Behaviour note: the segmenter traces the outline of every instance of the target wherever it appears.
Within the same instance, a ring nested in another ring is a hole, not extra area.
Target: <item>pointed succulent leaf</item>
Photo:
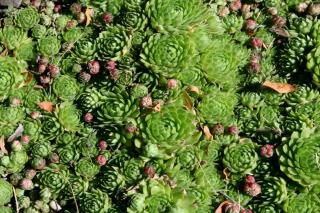
[[[315,193],[306,192],[295,195],[290,196],[286,203],[284,207],[284,209],[286,212],[295,213],[316,213],[320,211],[320,200],[319,195]]]
[[[261,199],[267,202],[275,203],[276,204],[280,204],[283,202],[287,199],[287,189],[285,180],[283,178],[273,177],[270,176],[270,177],[265,178],[261,183]]]

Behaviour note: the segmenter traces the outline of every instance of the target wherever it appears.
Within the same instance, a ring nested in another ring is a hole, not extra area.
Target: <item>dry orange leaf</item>
[[[200,93],[200,89],[198,87],[194,86],[189,86],[188,89],[189,92],[193,92],[197,94],[199,94]]]
[[[192,110],[193,108],[193,103],[190,96],[185,92],[183,92],[184,105],[188,110]]]
[[[213,135],[211,134],[209,129],[208,126],[204,126],[203,129],[203,131],[205,135],[206,140],[212,140],[213,139]]]
[[[8,54],[8,49],[6,47],[2,53],[0,53],[1,58],[3,56],[7,56]]]
[[[154,111],[159,112],[161,111],[161,105],[162,104],[158,103],[154,106],[153,110],[154,108]]]
[[[8,154],[8,152],[5,147],[5,143],[4,136],[1,136],[0,139],[0,149],[3,153]]]
[[[92,18],[94,11],[92,8],[87,8],[85,12],[86,20],[86,26],[87,26],[91,23],[92,19]]]
[[[277,83],[269,81],[265,81],[262,85],[264,86],[272,89],[279,93],[288,93],[292,92],[296,90],[296,86],[294,85],[289,84],[285,83]]]
[[[225,180],[229,180],[230,173],[228,169],[229,168],[225,168],[224,170],[223,168],[223,172],[224,178]]]
[[[48,101],[45,101],[38,103],[39,108],[48,112],[52,112],[53,110],[53,103]]]
[[[225,200],[227,201],[223,201],[218,207],[215,211],[215,213],[223,213],[223,209],[225,205],[232,204],[233,202],[229,200]]]

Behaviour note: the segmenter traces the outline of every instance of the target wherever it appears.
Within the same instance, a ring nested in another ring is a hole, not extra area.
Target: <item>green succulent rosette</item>
[[[197,54],[194,42],[190,38],[185,35],[169,35],[155,34],[150,37],[148,41],[142,45],[143,50],[140,55],[142,63],[148,68],[150,68],[153,72],[158,73],[166,77],[173,77],[178,75],[190,66],[190,63],[194,61]]]
[[[191,112],[184,109],[181,105],[171,104],[163,107],[160,112],[155,112],[150,114],[146,116],[145,121],[145,126],[142,133],[143,137],[160,145],[165,145],[165,144],[169,145],[173,143],[175,144],[187,139],[190,138],[196,129],[193,123],[195,119],[195,115]]]
[[[280,170],[286,174],[286,176],[304,186],[308,186],[318,184],[320,183],[319,156],[320,145],[319,142],[320,137],[318,132],[313,133],[313,131],[309,129],[304,128],[300,134],[297,132],[292,133],[291,138],[288,140],[282,142],[281,146],[278,147],[277,152],[279,158]]]
[[[78,27],[74,27],[76,28],[73,28],[65,32],[64,31],[63,38],[65,41],[70,43],[79,41],[83,36],[83,29]]]
[[[109,194],[113,194],[119,190],[123,187],[124,187],[125,181],[125,177],[122,173],[118,167],[112,166],[108,166],[104,168],[103,168],[98,177],[99,177],[97,183],[97,187],[99,187],[101,191],[102,191]]]
[[[230,125],[233,121],[233,111],[236,104],[237,100],[235,93],[231,91],[227,92],[220,91],[217,89],[212,89],[205,95],[204,96],[198,105],[199,115],[204,121],[214,124],[217,123],[221,123],[225,125]]]
[[[64,145],[66,146],[59,147],[57,150],[59,157],[60,162],[64,164],[72,164],[78,160],[80,156],[79,152],[78,151],[75,146],[71,145]]]
[[[142,175],[143,163],[141,160],[137,159],[131,159],[125,163],[125,166],[123,170],[124,178],[125,176],[126,180],[129,184],[133,183],[138,180],[142,178]]]
[[[22,124],[23,124],[24,130],[24,134],[29,136],[31,142],[36,141],[37,141],[40,136],[41,132],[41,124],[40,120],[37,120],[25,119]]]
[[[29,61],[34,60],[36,55],[35,50],[35,46],[33,41],[31,40],[33,39],[25,39],[14,52],[16,58],[19,60]]]
[[[316,213],[320,211],[320,199],[318,194],[310,192],[305,192],[297,195],[291,195],[286,201],[285,206],[284,204],[284,209],[286,212],[295,213]]]
[[[58,118],[59,122],[64,130],[67,131],[75,131],[79,130],[80,126],[80,113],[76,106],[70,103],[66,102],[62,103],[56,108],[55,113],[56,117]]]
[[[50,155],[53,149],[51,144],[49,143],[51,142],[43,141],[38,141],[40,142],[35,142],[32,147],[32,155],[36,157],[46,157]]]
[[[76,143],[79,139],[79,137],[74,134],[76,133],[72,132],[65,132],[61,134],[56,137],[55,140],[56,144],[61,145],[72,145],[76,144]]]
[[[45,36],[46,36],[47,32],[47,28],[44,25],[38,24],[36,25],[31,29],[32,35],[32,37],[40,39],[41,38]]]
[[[140,193],[134,193],[136,194],[132,194],[129,198],[129,204],[127,210],[128,213],[140,212],[144,212],[143,211],[145,207],[145,202],[146,196],[144,194]]]
[[[22,172],[21,171],[24,169],[25,165],[28,161],[29,160],[28,155],[25,149],[23,149],[19,151],[14,151],[10,153],[9,158],[7,158],[3,157],[3,160],[8,162],[2,162],[6,168],[6,172],[10,174]]]
[[[104,97],[103,97],[106,92],[104,89],[99,89],[95,87],[89,88],[91,87],[89,87],[85,89],[85,90],[80,96],[80,102],[81,108],[87,112],[90,112],[94,110],[103,104]]]
[[[261,198],[263,201],[272,203],[276,204],[280,204],[286,200],[287,198],[287,189],[285,180],[283,178],[273,177],[269,176],[271,177],[264,178],[262,182],[261,183],[262,192],[261,194]]]
[[[18,123],[23,121],[25,117],[25,113],[22,107],[6,107],[2,106],[4,107],[0,108],[0,123],[2,123],[2,125],[9,125],[16,126]]]
[[[205,73],[205,75],[208,79],[210,81],[217,84],[221,87],[225,89],[229,89],[233,88],[239,82],[239,78],[238,69],[246,64],[249,55],[249,51],[242,47],[235,44],[229,37],[225,36],[226,37],[211,40],[207,47],[204,51],[201,56],[200,63],[201,68]]]
[[[120,23],[125,27],[128,29],[135,31],[143,30],[147,24],[148,23],[148,19],[147,18],[144,14],[137,12],[125,12],[121,17]]]
[[[99,126],[103,126],[107,125],[111,123],[120,123],[124,122],[127,118],[134,118],[138,117],[139,113],[137,100],[136,100],[125,91],[126,90],[121,89],[117,89],[113,92],[106,92],[104,95],[101,106],[97,108],[97,121],[98,119],[97,125]]]
[[[1,57],[0,60],[0,100],[6,98],[8,94],[16,88],[18,88],[23,83],[24,77],[22,73],[24,66],[22,63],[15,58],[9,57]]]
[[[89,187],[89,182],[86,180],[81,178],[81,177],[74,175],[70,175],[69,179],[68,184],[65,188],[63,192],[65,198],[68,199],[73,199],[73,196],[77,197],[77,198],[84,194],[88,189]]]
[[[13,196],[13,186],[8,182],[3,179],[0,179],[0,206],[4,205],[10,202],[10,201]]]
[[[72,53],[75,58],[77,58],[78,61],[82,62],[87,63],[87,62],[95,59],[97,54],[97,46],[96,42],[90,39],[86,38],[84,38],[75,43],[75,46]]]
[[[61,49],[61,44],[59,39],[55,36],[47,36],[39,39],[38,44],[38,51],[44,56],[53,56],[59,53],[60,47]]]
[[[249,139],[240,139],[242,140],[238,143],[233,143],[228,146],[224,149],[223,163],[225,167],[227,167],[230,172],[235,173],[244,174],[248,174],[256,168],[258,159],[259,159],[257,152],[257,145],[254,143]]]
[[[320,72],[320,68],[319,63],[320,65],[320,59],[319,55],[320,53],[320,49],[319,47],[315,47],[310,53],[308,53],[306,58],[307,58],[306,70],[312,74],[313,82],[313,83],[319,87],[320,85],[319,81]]]
[[[27,39],[27,35],[26,31],[20,28],[14,26],[8,25],[2,28],[0,32],[0,41],[8,50],[12,50],[18,48],[23,41]]]
[[[176,157],[176,162],[181,168],[182,169],[192,170],[195,166],[197,162],[197,158],[196,153],[198,151],[193,148],[189,147],[185,147],[184,149],[178,151]]]
[[[108,211],[108,210],[111,206],[111,202],[107,194],[97,189],[91,189],[90,192],[86,192],[80,197],[79,202],[80,211],[82,212],[91,213],[104,213]]]
[[[131,37],[123,26],[119,25],[114,25],[116,26],[111,26],[105,31],[100,32],[99,36],[97,40],[98,58],[102,60],[117,60],[128,53],[131,46]]]
[[[58,195],[60,191],[64,189],[68,184],[69,175],[69,171],[67,167],[61,164],[50,164],[50,166],[48,166],[37,175],[40,184],[40,188],[49,188],[52,193],[56,195]]]
[[[77,96],[80,89],[79,85],[76,79],[68,75],[61,75],[57,78],[56,78],[54,82],[52,87],[53,91],[57,97],[64,101],[73,101]]]
[[[0,212],[5,213],[13,213],[13,208],[12,207],[0,206]]]
[[[75,170],[76,174],[85,178],[86,179],[91,179],[95,177],[99,172],[99,165],[92,161],[91,159],[87,158],[82,158],[77,162],[75,166]]]
[[[21,9],[20,9],[17,14],[15,20],[17,25],[22,28],[25,29],[29,29],[33,27],[37,24],[38,24],[40,20],[40,16],[38,12],[35,8],[29,7]]]
[[[59,123],[58,119],[52,116],[47,115],[43,115],[45,116],[41,117],[41,125],[42,123],[41,130],[41,134],[45,139],[50,140],[54,139],[54,138],[62,132],[62,128],[60,123]]]
[[[253,208],[253,209],[255,212],[264,213],[280,213],[281,211],[280,207],[275,204],[268,202],[261,202],[256,204],[255,204]]]
[[[208,20],[209,14],[204,4],[196,0],[185,1],[181,0],[175,0],[171,1],[163,0],[152,0],[147,2],[145,11],[148,17],[151,21],[152,27],[157,31],[163,33],[180,33],[186,31],[192,31],[202,23]]]
[[[98,139],[95,134],[90,134],[87,136],[82,137],[77,141],[76,146],[77,144],[77,149],[79,150],[80,154],[86,157],[94,157],[98,155],[99,151],[97,146],[96,145],[98,141]]]

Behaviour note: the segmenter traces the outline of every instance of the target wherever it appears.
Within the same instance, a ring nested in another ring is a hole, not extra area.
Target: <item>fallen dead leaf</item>
[[[0,55],[0,57],[3,57],[8,55],[8,49],[6,47]]]
[[[224,178],[225,180],[229,180],[230,173],[228,169],[229,168],[225,168],[224,170],[223,168],[223,172]]]
[[[296,90],[296,86],[294,85],[289,84],[285,83],[278,83],[269,81],[265,81],[262,85],[266,87],[274,90],[279,93],[288,93],[292,92]]]
[[[223,201],[218,207],[215,211],[215,213],[223,213],[223,209],[225,205],[232,204],[233,202],[229,200],[225,200],[227,201]]]
[[[0,149],[3,153],[8,154],[8,152],[5,147],[5,143],[4,136],[1,136],[0,139]]]
[[[160,112],[161,110],[161,103],[157,103],[154,107],[155,108],[153,108],[155,112]]]
[[[203,131],[205,135],[206,140],[212,140],[213,139],[213,135],[210,133],[210,128],[209,130],[208,126],[204,126],[203,129]]]
[[[190,96],[185,92],[183,92],[184,105],[187,109],[192,110],[193,108],[193,103]]]
[[[53,110],[53,103],[48,101],[44,101],[39,103],[38,102],[38,106],[39,108],[48,112],[52,112]]]
[[[93,14],[94,12],[93,8],[87,8],[85,12],[86,20],[86,26],[87,26],[91,23]]]
[[[33,76],[31,72],[27,72],[27,77],[25,81],[25,85],[27,85],[31,83],[33,78]]]
[[[189,92],[192,92],[198,94],[200,93],[200,89],[198,87],[194,86],[189,86],[188,89]]]
[[[11,142],[17,138],[21,136],[22,136],[23,130],[24,132],[24,128],[22,124],[19,124],[19,125],[13,134],[9,137],[7,141],[10,142]]]

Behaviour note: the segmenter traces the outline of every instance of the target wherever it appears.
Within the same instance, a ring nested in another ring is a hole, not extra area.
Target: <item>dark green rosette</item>
[[[98,164],[92,161],[91,159],[87,158],[82,158],[77,162],[75,166],[75,170],[76,174],[85,178],[86,179],[92,179],[99,173],[99,169],[100,169]]]
[[[101,106],[97,108],[97,121],[98,119],[97,125],[99,126],[103,126],[107,125],[111,123],[120,123],[124,122],[127,118],[134,118],[138,117],[139,113],[138,102],[131,96],[125,90],[117,88],[114,92],[106,92],[104,95]]]
[[[99,59],[104,60],[117,60],[128,53],[131,46],[131,37],[123,26],[119,25],[109,27],[106,31],[101,31],[97,40],[98,56]]]
[[[249,174],[250,172],[256,168],[258,159],[259,158],[257,152],[257,145],[254,143],[249,139],[240,139],[242,140],[238,143],[233,143],[224,149],[223,164],[233,173]]]
[[[68,75],[61,75],[54,81],[53,86],[53,91],[57,97],[58,97],[62,100],[67,101],[72,101],[77,98],[78,93],[80,90],[80,88],[76,79]]]
[[[88,192],[86,192],[80,197],[79,202],[80,211],[82,212],[91,213],[103,213],[108,212],[108,210],[111,206],[111,202],[107,194],[97,189],[92,189]]]
[[[49,164],[51,165],[47,167],[43,170],[37,176],[39,180],[40,184],[40,188],[49,188],[52,193],[56,195],[67,186],[69,177],[69,171],[67,167],[61,164]]]
[[[110,195],[115,193],[116,191],[122,189],[120,188],[124,187],[125,181],[125,177],[122,173],[118,167],[112,166],[108,166],[104,168],[103,168],[98,177],[97,186],[98,187],[104,192],[110,194]]]
[[[73,55],[78,61],[86,63],[91,60],[94,60],[96,56],[97,49],[96,42],[90,39],[84,38],[86,39],[82,39],[75,43],[75,46],[73,50]]]

